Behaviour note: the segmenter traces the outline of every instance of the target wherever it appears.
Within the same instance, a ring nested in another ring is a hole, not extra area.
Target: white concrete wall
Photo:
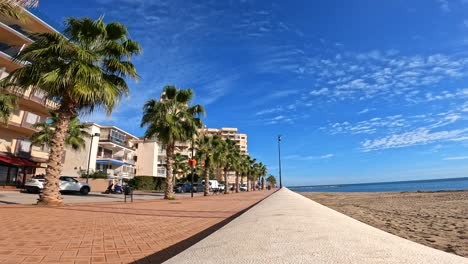
[[[158,152],[158,146],[157,142],[153,141],[138,141],[138,147],[136,153],[137,157],[136,166],[136,176],[150,176],[157,177]]]
[[[87,145],[81,150],[76,151],[70,148],[66,148],[65,160],[63,166],[61,175],[74,176],[79,176],[80,170],[87,170],[88,160],[90,151],[91,141],[91,136],[85,140]],[[90,172],[95,171],[97,153],[98,149],[99,137],[93,137],[92,140],[93,140],[91,152],[90,167]],[[94,125],[90,126],[87,131],[92,135],[96,133],[100,133],[100,128]]]

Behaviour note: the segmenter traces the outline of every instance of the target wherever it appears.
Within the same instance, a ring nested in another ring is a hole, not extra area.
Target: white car
[[[79,192],[84,195],[87,195],[91,189],[89,184],[77,181],[74,177],[68,176],[62,176],[59,178],[60,182],[60,192]],[[25,183],[25,188],[27,192],[38,192],[42,191],[45,180],[44,178],[33,177]]]
[[[241,184],[239,188],[240,191],[247,191],[247,185],[245,184]]]

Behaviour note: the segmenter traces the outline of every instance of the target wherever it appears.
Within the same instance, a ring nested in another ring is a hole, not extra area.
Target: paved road
[[[165,200],[154,200],[138,201],[131,204],[118,202],[102,203],[76,204],[53,208],[13,204],[9,205],[0,205],[0,222],[4,225],[0,234],[0,263],[131,263],[159,263],[170,258],[211,233],[230,218],[272,193],[271,191],[254,192],[181,199],[169,201]]]
[[[63,194],[62,196],[66,204],[86,203],[105,202],[113,202],[124,201],[124,194],[104,194],[97,192],[92,192],[87,195],[81,195],[78,193],[71,193]],[[20,204],[31,205],[37,203],[38,194],[21,192],[17,191],[0,191],[0,204]],[[134,200],[144,200],[163,199],[163,193],[156,193],[138,192],[134,192]],[[190,193],[183,193],[181,194],[176,194],[176,197],[181,198],[185,198],[190,197]],[[202,196],[202,193],[195,193],[194,196]]]
[[[175,263],[283,263],[406,263],[442,264],[447,263],[459,264],[468,263],[468,259],[421,245],[390,234],[367,225],[319,204],[287,189],[283,188],[208,237],[166,262],[170,264]]]

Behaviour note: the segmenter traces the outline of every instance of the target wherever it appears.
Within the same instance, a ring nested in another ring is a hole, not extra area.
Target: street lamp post
[[[87,168],[87,172],[86,183],[88,183],[89,177],[89,173],[90,163],[92,148],[93,142],[93,138],[95,137],[99,137],[100,135],[100,133],[95,133],[91,135],[91,140],[89,154]]]
[[[278,135],[278,147],[279,163],[279,174],[280,188],[282,188],[283,187],[282,182],[281,165],[281,149],[280,144],[282,137],[281,135]]]
[[[191,157],[191,163],[190,161],[191,169],[191,196],[193,199],[193,193],[194,177],[194,168],[195,164],[194,157],[194,153],[193,140],[192,138],[192,142]]]

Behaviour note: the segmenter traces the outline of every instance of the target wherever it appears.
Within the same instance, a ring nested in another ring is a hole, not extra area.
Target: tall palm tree
[[[209,135],[202,135],[197,139],[196,144],[197,152],[196,150],[197,155],[197,159],[200,160],[201,165],[203,165],[204,170],[203,168],[204,179],[205,183],[209,183],[209,177],[212,164],[214,163],[213,158],[213,137]],[[210,195],[209,194],[209,184],[205,184],[204,188],[204,196]]]
[[[165,86],[163,90],[163,94],[160,101],[152,99],[146,102],[143,108],[143,115],[141,123],[141,127],[147,126],[145,137],[150,138],[156,136],[161,143],[166,146],[166,152],[167,162],[165,199],[174,199],[172,180],[173,174],[173,160],[176,142],[184,142],[192,140],[197,133],[198,129],[202,127],[202,122],[199,115],[205,114],[204,108],[200,105],[189,106],[194,94],[191,89],[180,90],[174,86]]]
[[[84,148],[86,144],[84,139],[91,136],[86,130],[87,126],[81,123],[77,116],[73,116],[70,120],[68,127],[68,131],[65,140],[65,145],[70,147],[75,150],[79,150]],[[56,126],[58,122],[58,113],[54,111],[50,111],[50,116],[47,122],[41,122],[34,124],[34,127],[40,130],[31,136],[31,142],[34,144],[45,144],[50,145],[53,137]]]
[[[227,154],[226,147],[226,141],[218,136],[214,136],[212,141],[213,155],[214,170],[218,180],[220,180],[223,176],[222,174]]]
[[[0,0],[0,15],[20,20],[25,20],[24,15],[24,8],[35,7],[37,6],[38,2],[38,0]]]
[[[8,125],[9,118],[10,116],[17,106],[17,103],[18,99],[16,95],[5,93],[7,92],[0,91],[0,123],[5,124],[3,125]]]
[[[236,152],[233,156],[232,165],[232,167],[235,173],[235,192],[238,193],[239,191],[239,177],[241,177],[242,173],[242,161],[244,157],[243,155],[237,147]]]
[[[223,166],[224,177],[225,185],[224,193],[228,195],[228,172],[232,170],[234,168],[235,164],[235,160],[237,156],[238,150],[234,142],[229,139],[226,139],[224,145],[224,153],[222,162]]]
[[[59,106],[56,126],[51,142],[51,149],[46,174],[46,183],[37,204],[48,205],[62,205],[63,202],[59,192],[59,178],[61,171],[63,150],[70,120],[81,111],[91,112],[97,108],[104,108],[109,115],[122,97],[130,92],[125,78],[138,78],[135,68],[130,59],[141,51],[139,44],[127,37],[128,31],[124,25],[114,22],[107,24],[103,22],[103,18],[92,20],[88,18],[67,18],[65,25],[65,36],[55,32],[41,33],[37,35],[38,40],[25,48],[14,60],[23,62],[28,61],[24,66],[11,72],[4,80],[11,87],[16,87],[23,92],[31,86],[33,92],[38,89],[44,92],[46,99],[55,101]]]
[[[267,168],[264,164],[260,162],[259,170],[261,179],[261,189],[264,190],[265,177],[267,173]]]

